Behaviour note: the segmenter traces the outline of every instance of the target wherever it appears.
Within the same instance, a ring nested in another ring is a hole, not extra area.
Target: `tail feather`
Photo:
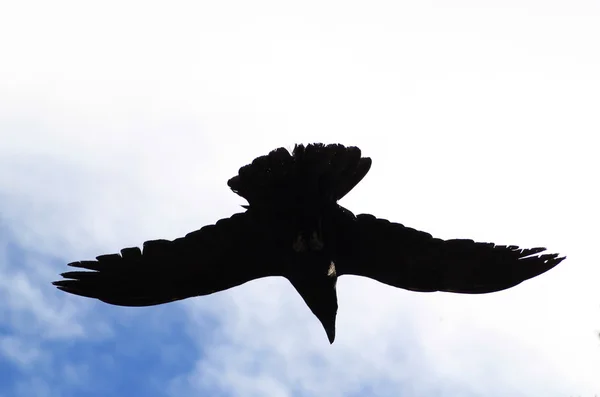
[[[296,145],[291,154],[284,148],[279,148],[264,156],[258,157],[250,164],[240,168],[239,173],[228,181],[230,188],[239,195],[247,199],[251,206],[270,205],[281,203],[293,203],[299,198],[303,200],[331,200],[336,201],[342,198],[360,182],[368,172],[371,166],[371,159],[361,157],[361,150],[356,147],[346,147],[340,144],[310,144],[306,145]]]

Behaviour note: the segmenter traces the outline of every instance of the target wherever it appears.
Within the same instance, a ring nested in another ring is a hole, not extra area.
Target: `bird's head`
[[[295,255],[293,267],[287,277],[315,316],[319,319],[327,335],[329,342],[333,343],[335,336],[335,326],[338,307],[336,290],[337,276],[335,264],[319,251],[309,251]]]

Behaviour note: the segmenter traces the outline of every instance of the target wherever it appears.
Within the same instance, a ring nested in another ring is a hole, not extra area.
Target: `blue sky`
[[[600,394],[600,273],[597,252],[600,194],[597,186],[600,91],[600,8],[595,1],[473,1],[371,2],[308,1],[296,4],[275,1],[167,2],[108,1],[96,4],[62,0],[47,2],[25,0],[0,5],[0,396],[283,396],[563,396]],[[274,278],[258,280],[219,294],[153,308],[119,308],[62,293],[50,285],[67,263],[137,245],[148,239],[177,237],[241,210],[242,200],[227,189],[226,180],[254,158],[282,145],[291,149],[296,142],[336,142],[358,146],[374,161],[369,175],[340,203],[356,213],[372,213],[445,238],[463,237],[525,247],[542,246],[569,256],[557,269],[507,291],[481,296],[422,294],[390,288],[371,280],[346,276],[337,282],[340,305],[336,342],[330,346],[321,327],[287,281]]]

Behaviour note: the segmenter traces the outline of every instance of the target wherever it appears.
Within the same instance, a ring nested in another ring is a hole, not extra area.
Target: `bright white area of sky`
[[[201,352],[193,364],[162,387],[175,395],[197,395],[208,390],[238,396],[345,395],[402,395],[544,396],[593,395],[600,392],[600,267],[597,254],[600,194],[598,190],[600,110],[600,4],[596,1],[261,1],[24,1],[0,4],[0,220],[24,250],[61,259],[57,263],[85,259],[157,238],[174,238],[236,212],[244,201],[229,191],[225,183],[243,165],[277,147],[311,142],[340,143],[359,146],[374,161],[369,175],[340,203],[355,213],[367,212],[446,238],[466,238],[525,247],[542,246],[569,257],[554,270],[502,293],[478,296],[401,291],[364,278],[343,277],[338,281],[339,310],[336,342],[330,347],[321,326],[285,279],[258,280],[226,292],[178,303],[182,322],[197,342],[188,350]],[[118,338],[110,323],[118,308],[96,311],[102,304],[56,292],[48,285],[64,267],[23,260],[23,264],[1,265],[2,323],[13,331],[0,339],[0,356],[20,367],[43,356],[52,362],[62,351],[41,349],[40,339],[72,338],[90,349],[89,363],[93,362],[94,335]],[[209,313],[220,320],[217,340],[194,334]],[[24,369],[33,383],[52,396],[61,386]],[[23,332],[25,325],[12,323],[19,313],[31,314],[37,334]],[[8,249],[0,240],[0,254]]]

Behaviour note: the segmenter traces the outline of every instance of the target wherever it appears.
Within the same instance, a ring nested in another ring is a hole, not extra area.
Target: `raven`
[[[91,271],[72,271],[61,274],[64,279],[52,283],[63,291],[120,306],[151,306],[221,291],[262,277],[281,276],[288,279],[323,326],[330,343],[334,342],[337,308],[336,283],[339,276],[348,274],[368,277],[391,286],[419,292],[441,291],[470,294],[479,294],[504,290],[547,271],[566,258],[546,253],[539,255],[545,248],[521,249],[516,245],[504,246],[464,239],[441,240],[426,233],[367,214],[355,215],[336,203],[361,181],[371,167],[371,158],[361,156],[361,149],[337,144],[296,145],[291,154],[286,148],[279,148],[243,167],[227,182],[232,191],[246,199],[245,212],[238,213],[171,241],[162,239],[144,242],[143,248],[126,248],[117,253],[98,256],[95,261],[78,261],[67,265]]]

